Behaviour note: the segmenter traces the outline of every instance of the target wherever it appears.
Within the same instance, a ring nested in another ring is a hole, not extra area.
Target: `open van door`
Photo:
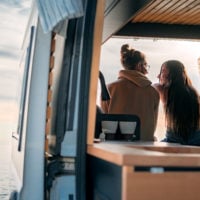
[[[42,11],[46,12],[50,9],[58,7],[61,8],[58,2],[54,1],[56,7],[47,7],[41,10],[41,6],[46,6],[44,1],[37,1],[38,6],[34,2],[25,38],[23,48],[28,50],[25,57],[27,57],[26,68],[23,78],[24,86],[21,93],[19,124],[17,131],[13,133],[12,142],[12,158],[17,178],[17,182],[16,191],[12,193],[11,198],[23,200],[24,199],[34,200],[53,199],[86,199],[86,153],[88,118],[88,111],[95,117],[96,111],[96,94],[98,75],[98,71],[100,52],[102,37],[104,10],[104,1],[88,0],[90,1],[76,1],[65,5],[70,7],[68,7],[67,11],[77,6],[82,7],[82,16],[70,15],[69,19],[65,18],[61,21],[49,31],[48,26],[44,28],[44,19],[41,17]],[[88,128],[94,133],[94,125]],[[89,96],[95,101],[91,102]],[[50,12],[52,18],[54,17],[52,12]],[[38,9],[40,17],[38,19]]]
[[[47,178],[46,176],[48,194],[48,198],[53,199],[86,199],[86,156],[87,134],[89,120],[88,115],[89,111],[94,117],[96,112],[96,92],[98,76],[98,71],[101,43],[103,19],[104,5],[103,1],[86,1],[84,5],[85,7],[85,14],[83,18],[69,20],[67,25],[66,34],[66,38],[64,42],[63,55],[62,63],[59,68],[55,65],[54,72],[55,76],[52,84],[54,88],[54,80],[57,85],[57,87],[52,94],[53,112],[47,120],[47,126],[51,124],[50,130],[47,134],[47,147],[46,151],[48,156],[47,159]],[[59,46],[56,46],[55,51],[55,55],[59,55]],[[94,126],[90,125],[89,128],[94,134]],[[90,95],[93,101],[88,98]]]

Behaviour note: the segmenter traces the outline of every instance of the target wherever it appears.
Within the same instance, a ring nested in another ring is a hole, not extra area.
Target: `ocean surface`
[[[13,173],[11,169],[11,137],[14,126],[13,115],[14,108],[13,104],[10,103],[12,102],[6,101],[7,102],[0,101],[0,200],[8,200],[11,192],[15,189],[15,182],[13,178]]]
[[[9,131],[10,123],[0,123],[0,200],[5,200],[9,199],[9,195],[12,190],[14,187],[14,181],[12,177],[11,164],[11,149],[10,140],[11,134]]]

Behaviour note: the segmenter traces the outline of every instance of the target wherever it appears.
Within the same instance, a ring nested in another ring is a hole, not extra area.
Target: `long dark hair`
[[[183,141],[187,143],[188,138],[190,133],[197,130],[199,127],[199,96],[196,90],[193,86],[189,78],[186,73],[184,65],[180,61],[174,60],[168,60],[163,65],[168,69],[169,73],[168,77],[169,81],[165,111],[166,113],[166,119],[170,127],[172,127],[175,134],[183,139]]]

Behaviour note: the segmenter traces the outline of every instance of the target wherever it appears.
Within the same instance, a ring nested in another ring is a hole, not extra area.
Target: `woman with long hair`
[[[156,88],[160,94],[160,98],[163,103],[165,114],[167,129],[166,133],[166,137],[161,141],[179,143],[189,145],[200,145],[200,108],[199,95],[197,91],[193,86],[186,72],[184,65],[180,61],[174,60],[168,60],[162,64],[160,73],[158,76],[159,80],[159,84],[155,84]]]

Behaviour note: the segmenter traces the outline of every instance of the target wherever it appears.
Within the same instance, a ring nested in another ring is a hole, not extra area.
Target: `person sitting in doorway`
[[[154,132],[156,128],[157,122],[159,102],[159,95],[155,88],[152,86],[152,82],[145,76],[148,72],[148,65],[144,54],[141,52],[132,48],[130,48],[128,44],[124,44],[121,48],[121,63],[124,69],[119,71],[118,80],[107,85],[110,95],[110,100],[105,101],[101,101],[101,107],[104,113],[115,114],[132,114],[136,115],[140,118],[141,124],[141,128],[140,139],[144,141],[154,141]]]
[[[160,82],[154,85],[160,95],[160,97],[164,107],[166,122],[166,133],[165,138],[161,141],[167,142],[178,143],[186,145],[196,145],[200,146],[200,102],[199,95],[197,91],[193,86],[191,81],[186,72],[184,65],[180,61],[176,60],[168,60],[162,64],[160,72],[158,76]]]

